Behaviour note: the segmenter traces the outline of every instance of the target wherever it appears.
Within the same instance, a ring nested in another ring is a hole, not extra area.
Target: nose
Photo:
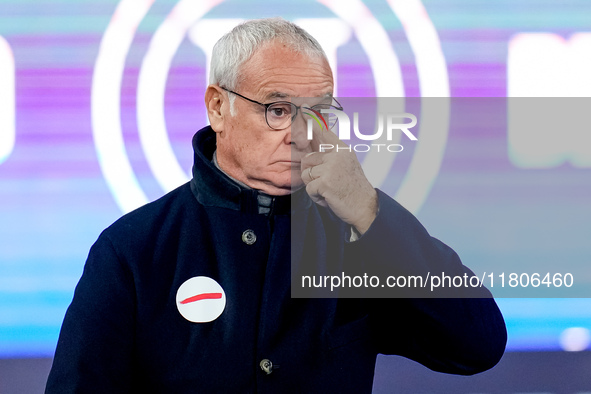
[[[293,120],[289,129],[290,131],[288,134],[290,140],[289,142],[294,145],[297,150],[303,151],[310,146],[311,142],[308,138],[307,127],[307,120],[305,115],[301,108],[306,108],[306,105],[302,105],[299,109],[297,114]]]

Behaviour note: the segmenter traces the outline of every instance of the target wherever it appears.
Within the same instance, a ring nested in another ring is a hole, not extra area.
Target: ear
[[[223,132],[224,127],[224,117],[229,115],[229,103],[226,98],[227,98],[220,87],[216,85],[209,85],[206,90],[205,95],[205,103],[211,127],[217,133]]]

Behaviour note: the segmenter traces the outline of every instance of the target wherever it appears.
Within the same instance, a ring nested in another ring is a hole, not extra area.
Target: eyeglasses
[[[335,125],[338,119],[335,114],[320,112],[328,109],[343,111],[343,108],[337,100],[333,97],[331,104],[325,103],[317,104],[310,107],[298,106],[291,102],[285,101],[281,101],[265,104],[259,102],[246,97],[224,87],[220,86],[223,90],[236,95],[246,100],[264,107],[265,109],[265,118],[266,122],[271,129],[278,131],[283,130],[290,126],[297,115],[299,110],[303,109],[311,111],[317,116],[322,117],[330,130]],[[336,105],[332,104],[333,101]]]

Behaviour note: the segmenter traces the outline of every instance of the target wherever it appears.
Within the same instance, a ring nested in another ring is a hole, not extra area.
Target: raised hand
[[[367,179],[355,153],[331,131],[323,129],[321,130],[315,129],[311,143],[313,151],[301,159],[301,178],[306,185],[306,190],[312,200],[318,204],[329,208],[343,221],[353,226],[361,234],[366,233],[377,214],[378,204],[376,191]]]

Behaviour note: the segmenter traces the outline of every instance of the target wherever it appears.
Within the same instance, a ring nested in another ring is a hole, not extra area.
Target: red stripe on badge
[[[206,299],[221,299],[222,297],[222,293],[203,293],[185,299],[185,300],[180,301],[180,304],[186,304]]]

